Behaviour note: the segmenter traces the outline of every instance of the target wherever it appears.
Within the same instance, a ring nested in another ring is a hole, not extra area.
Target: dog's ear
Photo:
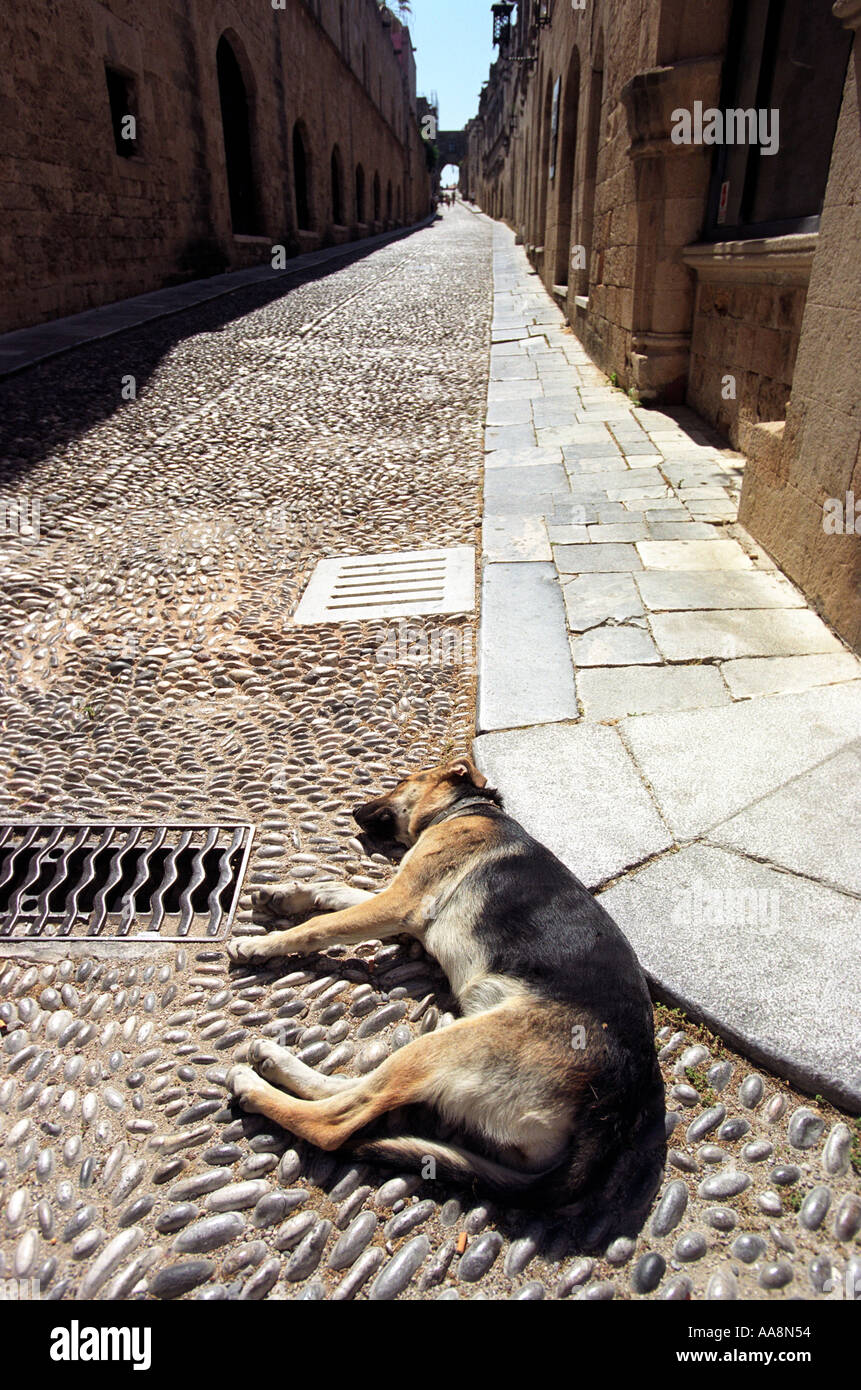
[[[487,784],[487,780],[479,771],[470,758],[462,757],[449,768],[450,775],[470,781],[478,788],[484,788]]]

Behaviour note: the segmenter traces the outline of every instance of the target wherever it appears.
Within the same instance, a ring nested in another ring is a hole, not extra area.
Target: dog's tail
[[[524,1192],[546,1178],[551,1169],[546,1169],[540,1172],[524,1172],[501,1164],[459,1146],[417,1137],[399,1137],[388,1139],[373,1140],[349,1146],[352,1152],[360,1157],[419,1170],[425,1178],[432,1180],[450,1180],[462,1183],[469,1183],[477,1179],[499,1192],[512,1194]]]

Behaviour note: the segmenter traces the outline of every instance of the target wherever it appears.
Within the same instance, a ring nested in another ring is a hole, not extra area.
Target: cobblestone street
[[[385,884],[393,865],[358,842],[349,809],[405,772],[471,749],[476,715],[472,617],[444,619],[465,659],[438,664],[380,655],[387,629],[377,621],[295,627],[290,620],[318,559],[338,555],[479,545],[493,302],[493,222],[459,204],[431,226],[289,285],[263,283],[67,354],[13,376],[0,387],[0,500],[26,497],[36,530],[2,539],[1,821],[252,823],[252,854],[233,931],[251,932],[250,890],[283,879],[340,878],[361,889]],[[495,1205],[477,1194],[314,1150],[239,1108],[224,1089],[227,1072],[258,1036],[277,1037],[323,1072],[365,1073],[412,1037],[453,1021],[446,980],[417,945],[369,945],[261,967],[230,967],[222,941],[175,944],[131,937],[125,944],[0,941],[0,1277],[40,1281],[43,1298],[264,1299],[847,1299],[861,1286],[859,1122],[754,1066],[685,1017],[658,1004],[655,1025],[667,1089],[668,1149],[664,1183],[639,1236],[577,1248],[564,1221]],[[409,619],[430,634],[440,619]]]

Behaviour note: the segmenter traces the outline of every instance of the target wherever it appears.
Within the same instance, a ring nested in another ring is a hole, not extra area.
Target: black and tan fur
[[[249,1052],[253,1065],[232,1068],[228,1084],[246,1109],[263,1114],[325,1151],[347,1146],[363,1155],[418,1168],[433,1158],[438,1176],[482,1181],[498,1189],[559,1206],[583,1195],[647,1122],[661,1126],[663,1091],[653,1040],[653,1020],[647,987],[633,951],[613,921],[573,874],[502,809],[501,800],[467,758],[448,766],[416,774],[353,814],[364,831],[384,831],[410,847],[391,885],[375,896],[332,882],[310,887],[287,885],[257,894],[257,904],[279,919],[316,911],[305,924],[232,943],[234,961],[259,961],[403,934],[415,936],[446,971],[463,1016],[449,1027],[420,1037],[387,1058],[374,1072],[357,1079],[319,1074],[274,1042],[256,1041]],[[457,1143],[410,1137],[355,1141],[355,1134],[398,1107],[418,1104],[429,1108],[459,1135]]]

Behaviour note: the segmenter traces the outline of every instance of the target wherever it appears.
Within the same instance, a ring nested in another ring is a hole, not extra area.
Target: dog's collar
[[[492,818],[502,817],[506,814],[502,808],[494,802],[480,795],[476,795],[461,799],[434,815],[422,828],[422,832],[457,816],[477,813],[486,815]]]

